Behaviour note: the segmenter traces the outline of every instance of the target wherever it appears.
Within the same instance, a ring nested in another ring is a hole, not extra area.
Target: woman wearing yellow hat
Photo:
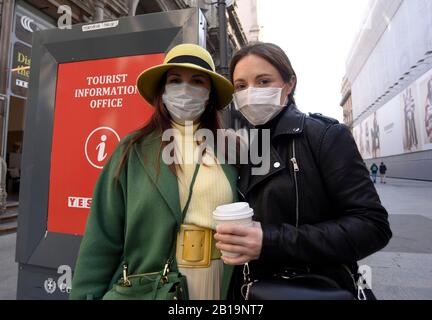
[[[163,269],[168,258],[174,251],[179,272],[186,276],[190,299],[216,299],[225,298],[230,280],[232,268],[223,265],[213,239],[215,224],[212,218],[212,212],[217,206],[237,201],[236,190],[237,172],[234,167],[214,161],[218,157],[210,150],[203,155],[203,165],[185,161],[169,164],[163,161],[164,148],[170,143],[162,139],[163,132],[174,128],[178,159],[183,160],[188,156],[185,146],[189,143],[197,147],[193,137],[186,134],[185,126],[188,121],[194,122],[192,132],[200,128],[208,129],[216,136],[216,131],[221,128],[218,112],[231,102],[233,89],[229,81],[216,73],[213,61],[209,53],[198,45],[184,44],[175,47],[168,52],[163,63],[141,73],[137,80],[138,91],[155,109],[150,121],[144,128],[127,136],[119,145],[102,171],[95,188],[92,205],[76,265],[71,294],[72,299],[89,299],[108,298],[111,287],[127,275],[149,273]]]

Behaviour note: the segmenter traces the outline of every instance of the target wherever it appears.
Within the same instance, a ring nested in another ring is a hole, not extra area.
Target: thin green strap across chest
[[[188,198],[185,205],[184,209],[182,211],[182,222],[183,222],[190,204],[191,199],[192,197],[193,189],[198,173],[200,166],[198,163],[195,168],[194,172],[189,189],[189,193]]]
[[[185,206],[182,211],[182,217],[181,222],[183,222],[189,207],[193,192],[193,188],[199,171],[200,165],[201,164],[197,164],[193,175],[189,189],[189,192],[187,200]],[[169,258],[167,260],[170,265],[174,266],[175,269],[177,269],[177,265],[175,257],[176,251],[176,241],[173,241],[172,247]],[[177,226],[176,233],[174,238],[176,239],[177,234],[181,226]]]

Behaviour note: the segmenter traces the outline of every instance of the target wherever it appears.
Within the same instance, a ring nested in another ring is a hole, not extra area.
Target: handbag
[[[342,288],[332,279],[322,275],[307,273],[283,273],[275,274],[270,277],[258,280],[251,280],[249,268],[248,264],[246,263],[243,270],[244,276],[244,284],[242,287],[242,294],[245,300],[356,300],[355,296],[349,291]]]
[[[140,274],[128,275],[128,268],[127,263],[123,263],[123,277],[103,296],[102,300],[188,300],[189,298],[186,277],[178,271],[175,255],[176,248],[176,244],[174,243],[171,250],[170,255],[165,264],[164,269],[160,271]],[[200,166],[197,164],[193,175],[186,204],[182,212],[182,220],[183,220],[189,207],[193,188]]]
[[[150,273],[139,274],[127,276],[127,266],[123,265],[123,276],[117,284],[114,284],[113,288],[104,295],[103,300],[187,300],[188,298],[187,284],[186,277],[178,272],[170,271],[170,263],[167,261],[163,271]]]

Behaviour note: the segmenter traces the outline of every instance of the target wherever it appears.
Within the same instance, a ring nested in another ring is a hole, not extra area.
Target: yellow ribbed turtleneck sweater
[[[216,159],[212,153],[208,152],[202,157],[205,164],[201,164],[195,183],[189,207],[183,222],[185,224],[192,224],[203,227],[209,228],[214,230],[216,226],[212,217],[212,213],[216,207],[225,204],[232,203],[233,199],[233,192],[221,166],[214,161]],[[222,278],[223,268],[223,264],[221,260],[212,260],[211,266],[207,268],[179,268],[181,273],[187,276],[189,291],[189,298],[192,300],[216,300],[220,298],[220,289]],[[184,161],[177,172],[180,203],[182,209],[185,206],[189,192],[189,189],[195,168],[196,162],[192,161],[194,159],[190,153],[197,148],[197,144],[192,133],[196,131],[198,124],[193,125],[193,130],[185,130],[185,126],[172,122],[173,129],[177,129],[175,132],[178,156]]]

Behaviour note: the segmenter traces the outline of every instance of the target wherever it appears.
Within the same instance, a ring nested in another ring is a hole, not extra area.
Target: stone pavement
[[[376,187],[382,202],[388,211],[393,237],[387,247],[381,251],[363,260],[359,263],[371,266],[372,271],[372,288],[378,299],[392,300],[396,299],[405,300],[432,300],[432,182],[428,182],[394,179],[388,179],[386,184],[377,183]]]
[[[0,300],[12,300],[16,299],[17,276],[18,272],[18,268],[15,262],[16,233],[5,235],[0,236],[0,296]]]
[[[378,299],[392,300],[396,299],[409,300],[432,299],[432,182],[423,182],[392,179],[388,179],[387,185],[377,183],[376,187],[383,203],[390,215],[390,222],[393,233],[393,237],[388,246],[381,251],[361,261],[360,264],[365,264],[370,266],[372,270],[372,288]],[[0,299],[15,299],[16,295],[17,271],[17,265],[15,261],[15,250],[16,234],[0,236]]]

